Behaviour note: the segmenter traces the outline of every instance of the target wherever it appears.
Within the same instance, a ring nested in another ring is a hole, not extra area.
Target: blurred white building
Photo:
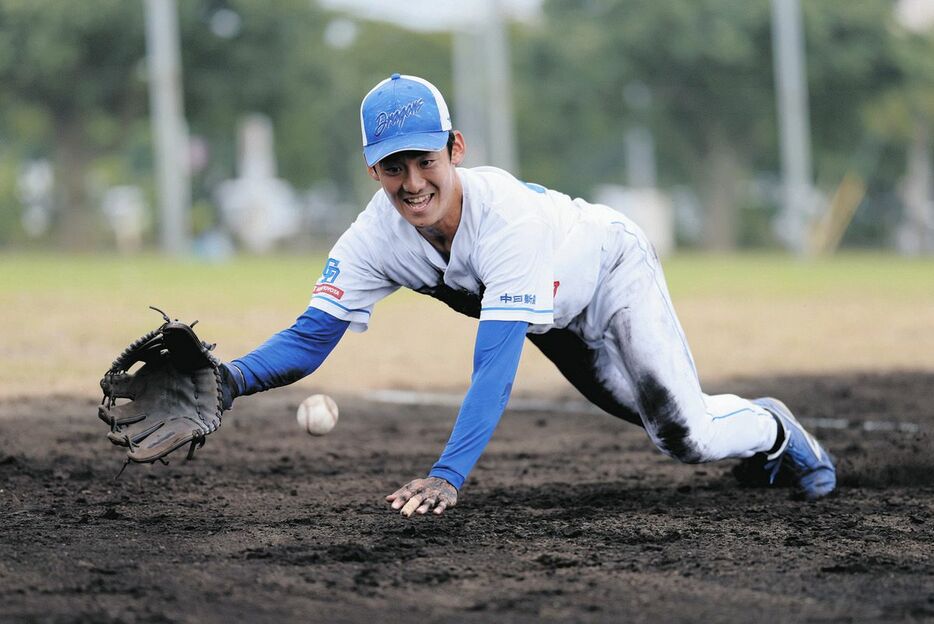
[[[526,21],[537,18],[541,12],[542,0],[476,0],[468,2],[458,2],[451,0],[411,0],[399,3],[374,2],[370,0],[319,0],[319,4],[327,8],[349,12],[365,19],[388,21],[406,29],[427,32],[453,30],[484,22],[490,10],[494,6],[502,16],[509,19]]]
[[[269,251],[279,242],[294,236],[300,227],[301,213],[296,195],[292,187],[285,181],[276,177],[276,166],[272,125],[268,117],[261,115],[250,115],[244,119],[239,130],[238,178],[221,182],[215,191],[223,225],[251,252],[262,253]]]
[[[115,238],[118,251],[122,253],[138,253],[142,248],[144,231],[147,224],[147,207],[142,189],[136,186],[121,186],[111,187],[104,193],[101,205],[102,212]]]
[[[54,182],[54,173],[52,165],[48,160],[41,159],[27,162],[21,169],[17,182],[17,194],[23,205],[23,211],[21,217],[21,223],[26,234],[33,238],[39,238],[48,232],[51,224],[52,214],[54,204],[52,195]]]
[[[617,185],[602,185],[595,190],[595,201],[615,209],[636,223],[644,232],[660,256],[666,256],[675,250],[675,230],[673,204],[670,197],[656,188],[650,187],[636,188]]]

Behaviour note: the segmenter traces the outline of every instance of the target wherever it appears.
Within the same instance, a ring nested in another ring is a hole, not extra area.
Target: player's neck
[[[454,239],[460,223],[463,209],[463,194],[462,189],[458,183],[456,197],[452,198],[452,206],[438,222],[430,226],[417,228],[418,232],[447,260],[449,259]]]
[[[449,257],[460,220],[462,209],[458,204],[445,218],[433,225],[417,229],[421,236],[427,240],[435,249],[447,259]]]

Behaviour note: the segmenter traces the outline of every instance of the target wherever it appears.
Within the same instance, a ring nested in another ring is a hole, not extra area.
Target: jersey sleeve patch
[[[313,291],[313,295],[324,294],[338,300],[342,298],[344,294],[343,290],[331,284],[321,283],[316,285]]]
[[[309,306],[321,310],[350,323],[349,330],[356,332],[361,332],[367,329],[374,304],[398,288],[377,270],[367,254],[367,247],[348,231],[332,250],[331,255],[327,260],[320,276],[313,288]]]

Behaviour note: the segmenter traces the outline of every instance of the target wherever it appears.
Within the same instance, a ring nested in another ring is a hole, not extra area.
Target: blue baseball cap
[[[364,98],[361,105],[361,126],[365,161],[370,168],[388,155],[408,150],[427,151],[437,151],[445,147],[452,126],[447,106],[441,94],[435,86],[422,78],[395,73],[390,77],[378,83]]]

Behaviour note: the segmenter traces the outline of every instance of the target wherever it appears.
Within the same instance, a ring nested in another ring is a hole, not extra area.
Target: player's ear
[[[460,131],[454,130],[454,141],[451,147],[451,163],[458,166],[464,159],[466,154],[466,142],[464,136]]]
[[[380,180],[375,166],[367,167],[367,171],[370,177],[375,181],[379,182]]]

